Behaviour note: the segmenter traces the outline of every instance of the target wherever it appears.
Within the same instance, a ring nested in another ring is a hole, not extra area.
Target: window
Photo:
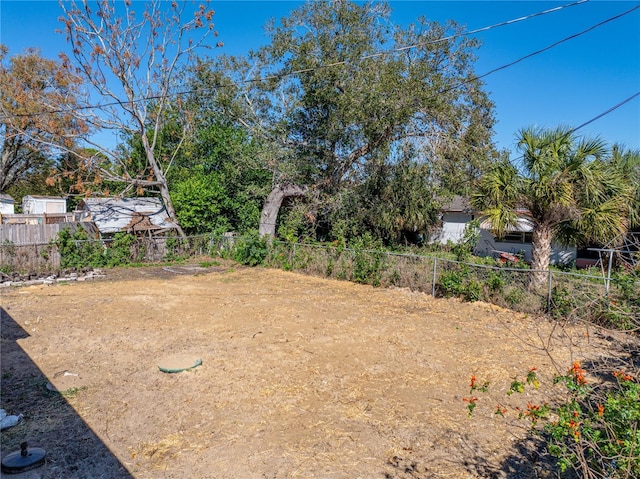
[[[506,234],[501,238],[495,237],[495,242],[512,243],[516,243],[520,244],[527,243],[532,243],[532,232],[511,232]]]

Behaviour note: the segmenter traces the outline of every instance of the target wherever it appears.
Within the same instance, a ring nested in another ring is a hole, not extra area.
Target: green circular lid
[[[203,360],[197,356],[188,354],[173,354],[175,355],[168,356],[162,359],[158,365],[160,371],[167,373],[176,373],[191,369],[201,365]]]

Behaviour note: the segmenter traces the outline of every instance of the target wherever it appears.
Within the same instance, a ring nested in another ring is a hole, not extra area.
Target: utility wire
[[[579,0],[579,1],[538,12],[503,22],[441,38],[433,41],[418,43],[385,51],[362,56],[358,61],[384,56],[441,42],[509,25],[578,5],[588,2],[590,0]],[[186,90],[163,95],[153,95],[133,100],[113,101],[95,105],[75,106],[72,111],[95,109],[154,100],[164,99],[170,96],[178,96],[192,94],[204,96],[212,90],[225,87],[225,85],[218,84],[207,90]],[[237,83],[242,84],[255,83],[263,81],[284,78],[289,76],[307,73],[318,70],[338,66],[343,66],[350,62],[340,61],[309,68],[296,70],[254,79],[244,80]],[[554,47],[558,44],[580,35],[603,24],[627,14],[636,8],[605,21],[586,30],[558,42],[544,49],[521,58],[509,64],[497,68],[474,79],[478,79],[513,65],[525,59]],[[58,109],[38,112],[6,115],[0,116],[0,120],[11,118],[30,117],[45,114],[68,113],[69,109]]]
[[[570,134],[582,128],[608,114],[637,97],[640,96],[640,90],[634,94],[626,99],[611,107],[605,111],[601,113],[595,117],[570,130]]]

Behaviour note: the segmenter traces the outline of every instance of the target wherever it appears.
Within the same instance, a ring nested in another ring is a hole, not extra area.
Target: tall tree
[[[172,150],[157,154],[159,136],[167,119],[180,114],[180,109],[169,111],[168,105],[176,105],[179,99],[180,81],[179,71],[192,61],[192,55],[197,49],[213,47],[206,40],[217,33],[213,30],[213,10],[208,7],[209,0],[204,0],[200,3],[152,0],[144,3],[144,12],[136,13],[139,3],[129,1],[99,0],[92,2],[85,0],[61,0],[60,4],[64,12],[62,19],[78,70],[96,94],[91,98],[98,103],[76,111],[77,115],[101,129],[111,129],[128,137],[138,137],[144,153],[142,161],[131,161],[121,149],[108,149],[97,143],[90,143],[110,159],[111,168],[100,167],[102,179],[126,184],[125,193],[132,189],[142,193],[146,188],[159,193],[172,220],[179,225],[168,189],[167,173],[182,142],[178,141]],[[167,102],[172,95],[174,102]],[[93,158],[86,158],[90,164]]]
[[[633,150],[617,144],[612,147],[611,162],[613,167],[621,170],[631,188],[633,188],[633,199],[629,204],[629,217],[630,227],[634,229],[640,229],[640,150]]]
[[[66,112],[77,107],[81,92],[82,81],[66,61],[57,61],[43,58],[37,50],[29,50],[8,59],[8,49],[0,44],[0,139],[1,143],[0,176],[0,192],[5,191],[17,183],[27,181],[30,174],[39,175],[48,168],[48,161],[62,150],[74,148],[78,138],[89,132],[87,123],[74,117]]]
[[[518,218],[525,217],[533,228],[532,243],[532,273],[530,285],[534,289],[545,283],[550,260],[552,242],[554,238],[565,244],[593,241],[603,243],[625,233],[629,224],[629,204],[633,191],[620,168],[612,167],[608,157],[610,152],[601,140],[579,138],[569,128],[561,127],[556,129],[523,129],[519,135],[519,148],[522,152],[522,163],[518,167],[508,160],[500,163],[482,177],[472,197],[472,203],[489,220],[496,235],[502,236],[511,228],[516,226]]]
[[[251,54],[248,61],[236,58],[224,60],[223,71],[234,72],[236,89],[226,88],[220,94],[234,93],[242,106],[239,110],[229,109],[250,132],[253,138],[264,140],[264,164],[273,173],[272,190],[265,202],[259,228],[263,235],[274,235],[279,208],[285,198],[320,190],[327,192],[336,191],[341,185],[361,180],[365,163],[377,158],[393,158],[397,151],[413,151],[412,161],[438,162],[447,156],[457,158],[462,163],[472,158],[487,158],[491,150],[490,133],[493,125],[492,106],[473,72],[473,50],[479,43],[460,34],[462,29],[453,23],[442,25],[422,19],[405,29],[392,25],[388,5],[380,2],[357,3],[339,0],[306,3],[276,24],[269,25],[270,44]]]

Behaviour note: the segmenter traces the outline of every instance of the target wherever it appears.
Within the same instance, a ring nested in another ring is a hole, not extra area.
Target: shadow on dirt
[[[46,463],[32,471],[23,473],[20,477],[83,479],[122,479],[133,478],[127,470],[100,439],[73,409],[64,395],[77,394],[78,390],[61,393],[47,389],[48,379],[17,342],[30,336],[4,309],[0,307],[0,355],[1,373],[0,406],[10,415],[24,414],[24,418],[15,427],[1,431],[1,452],[3,460],[8,454],[20,450],[20,443],[28,442],[29,447],[41,447],[47,452]],[[15,477],[9,474],[1,477]]]
[[[567,471],[560,477],[556,458],[547,453],[544,433],[528,435],[525,439],[512,443],[510,455],[500,462],[492,461],[484,451],[481,444],[474,443],[466,437],[459,438],[464,445],[464,459],[451,457],[444,461],[461,465],[474,477],[480,477],[488,479],[549,479],[561,477],[564,479],[578,479],[578,474],[574,471]],[[581,364],[595,384],[613,383],[615,379],[612,373],[621,370],[640,375],[640,337],[633,335],[625,335],[621,333],[614,333],[603,337],[610,344],[608,354],[587,360]],[[437,476],[430,468],[430,459],[407,458],[394,456],[387,462],[387,471],[382,475],[386,479],[426,479]]]

